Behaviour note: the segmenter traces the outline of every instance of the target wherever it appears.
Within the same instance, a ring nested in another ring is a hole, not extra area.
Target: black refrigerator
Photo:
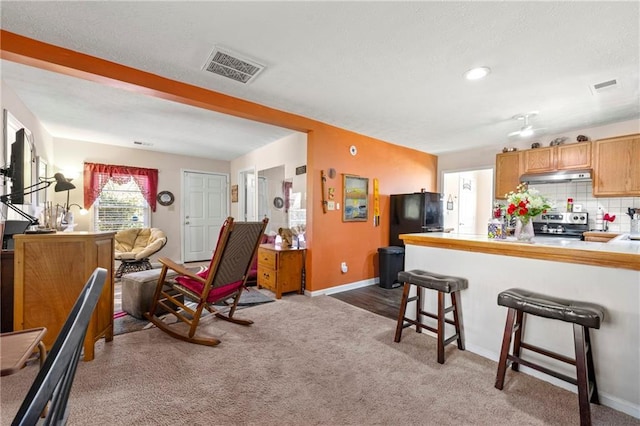
[[[404,246],[403,241],[399,237],[400,234],[410,233],[443,232],[443,194],[427,192],[418,192],[420,193],[402,194],[398,194],[390,195],[390,246]]]

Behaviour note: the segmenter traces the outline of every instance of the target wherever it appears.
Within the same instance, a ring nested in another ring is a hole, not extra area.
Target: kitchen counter
[[[554,237],[536,237],[533,244],[518,243],[513,238],[501,241],[491,240],[483,235],[470,235],[438,233],[400,235],[405,243],[405,270],[418,269],[467,278],[470,286],[460,293],[467,350],[495,361],[499,356],[507,309],[497,305],[497,295],[508,288],[521,288],[557,297],[597,303],[605,308],[606,314],[600,329],[593,330],[591,335],[601,403],[640,419],[640,273],[640,241],[631,241],[623,234],[606,243],[590,242]],[[531,316],[527,319],[526,341],[574,358],[572,326],[568,323]],[[575,392],[575,386],[522,366],[520,371]],[[542,360],[542,364],[571,376],[576,376],[572,366],[550,360]],[[425,310],[436,312],[436,297],[427,297],[424,302]],[[408,316],[415,315],[415,303],[408,306]],[[445,351],[457,351],[455,345],[449,345]],[[447,335],[453,332],[447,325]]]
[[[403,234],[399,237],[407,244],[477,252],[560,262],[628,269],[640,271],[640,241],[629,240],[628,234],[622,234],[607,242],[590,242],[573,239],[544,236],[535,236],[533,243],[521,243],[516,241],[514,237],[509,237],[505,240],[498,240],[490,239],[485,235],[456,234],[452,233],[419,233],[415,234]]]
[[[600,242],[607,242],[612,239],[620,235],[620,233],[617,233],[605,231],[588,231],[583,233],[585,241]]]

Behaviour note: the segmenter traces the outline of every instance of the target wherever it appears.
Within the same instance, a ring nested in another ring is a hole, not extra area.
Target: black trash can
[[[401,285],[397,279],[398,273],[404,269],[404,254],[405,250],[404,247],[392,246],[388,247],[383,247],[378,249],[379,257],[379,286],[388,289],[396,288]]]

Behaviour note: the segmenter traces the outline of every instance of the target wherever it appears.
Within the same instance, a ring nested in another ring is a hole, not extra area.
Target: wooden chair
[[[67,404],[88,326],[107,278],[107,271],[102,268],[96,268],[78,297],[52,347],[50,352],[21,405],[11,425],[33,425],[38,423],[38,419],[50,402],[43,424],[66,424],[68,416]]]
[[[252,263],[268,222],[268,218],[258,222],[234,222],[233,217],[228,217],[223,226],[209,267],[203,272],[195,273],[167,258],[160,258],[159,262],[163,265],[149,311],[145,315],[153,324],[173,337],[189,342],[211,346],[219,344],[221,340],[211,337],[199,337],[195,335],[204,309],[221,319],[243,325],[251,325],[253,321],[234,318],[238,302],[246,283]],[[189,326],[188,332],[182,334],[177,327],[166,324],[155,312],[161,308]],[[177,271],[181,275],[170,282],[165,282],[166,275],[169,270]],[[217,302],[222,302],[229,307],[229,313],[225,314],[213,305]],[[186,304],[188,300],[195,302],[195,308]],[[185,302],[181,301],[179,295],[184,295]]]

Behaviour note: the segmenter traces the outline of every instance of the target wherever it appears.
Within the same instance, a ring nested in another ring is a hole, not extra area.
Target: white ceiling
[[[531,123],[540,130],[530,140],[548,143],[544,133],[551,135],[640,117],[640,2],[298,2],[179,2],[155,1],[15,2],[2,0],[1,28],[18,34],[324,122],[376,138],[436,154],[487,146],[503,146],[513,140],[506,136],[522,125],[511,116],[536,110],[540,113]],[[229,160],[286,135],[292,131],[222,115],[2,61],[2,78],[54,137],[131,146],[134,140],[154,144],[147,149]],[[214,46],[221,46],[267,66],[254,82],[244,85],[201,70]],[[493,72],[482,81],[465,81],[463,73],[474,66],[489,66]],[[618,87],[593,95],[590,85],[617,78]]]

